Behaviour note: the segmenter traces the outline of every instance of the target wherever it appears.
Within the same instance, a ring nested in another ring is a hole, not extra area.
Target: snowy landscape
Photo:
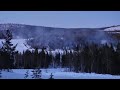
[[[94,72],[87,73],[87,72],[80,71],[78,72],[70,71],[70,69],[68,68],[57,68],[55,65],[55,69],[54,67],[53,69],[55,62],[52,67],[50,66],[49,68],[45,69],[42,68],[38,70],[41,70],[40,77],[36,79],[50,79],[51,75],[52,77],[52,79],[120,79],[120,75],[103,74],[98,74]],[[10,71],[7,71],[7,69],[1,71],[0,74],[0,78],[3,79],[34,79],[36,78],[32,76],[33,74],[32,70],[33,71],[36,69],[25,69],[19,68],[21,69],[10,69]],[[32,52],[35,51],[35,48],[34,48],[29,45],[28,46],[27,40],[31,40],[32,39],[27,39],[23,38],[25,39],[18,37],[20,38],[16,37],[18,38],[11,39],[11,44],[12,42],[13,46],[17,45],[16,47],[16,51],[20,52],[18,53],[23,53],[28,50]],[[48,47],[45,51],[46,51],[46,53],[50,54],[50,51],[54,58],[58,54],[60,54],[60,57],[63,57],[61,56],[65,54],[63,53],[65,53],[63,49],[56,48],[56,49],[51,51]],[[102,31],[104,31],[119,30],[119,28],[118,27],[114,28],[116,27],[112,28],[109,28]],[[4,42],[5,44],[5,39],[0,39],[0,47],[1,49]],[[106,38],[100,41],[103,45],[107,43],[108,42]],[[40,52],[42,51],[42,48],[37,50]],[[66,50],[70,53],[71,50]],[[71,51],[74,53],[74,50]],[[27,72],[27,77],[26,75]],[[61,67],[60,65],[59,67]]]
[[[36,12],[30,11],[0,11],[0,79],[120,79],[120,20],[119,15],[120,17],[120,11],[113,12],[113,11],[108,12],[108,11],[102,12],[104,11],[95,11],[97,12],[89,11],[74,11],[76,12],[71,11],[65,12],[67,11],[34,11]]]
[[[58,69],[41,69],[42,71],[41,79],[50,79],[51,72],[53,75],[53,79],[120,79],[120,75],[116,75],[102,74],[88,73],[79,73],[71,72],[67,72],[66,69],[56,68]],[[1,76],[2,75],[1,79],[35,79],[31,77],[32,73],[32,69],[17,69],[13,69],[13,72],[2,71],[2,72]],[[25,74],[27,70],[29,70],[29,73],[27,78],[25,78]]]

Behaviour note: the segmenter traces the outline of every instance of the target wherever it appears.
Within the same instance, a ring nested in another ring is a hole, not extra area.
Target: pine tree
[[[39,57],[38,48],[35,48],[35,51],[33,52],[34,56],[34,67],[41,67],[41,64],[39,62]]]
[[[49,79],[54,79],[53,76],[55,75],[52,75],[52,72]]]
[[[30,69],[32,65],[30,64],[32,64],[31,61],[32,57],[31,59],[32,55],[32,54],[30,50],[26,50],[23,57],[24,63],[24,68],[26,69]]]
[[[41,64],[41,68],[46,68],[46,57],[45,48],[43,47],[41,52],[40,53]]]
[[[14,47],[13,44],[11,43],[12,35],[12,34],[9,29],[8,31],[7,29],[5,37],[5,42],[2,42],[3,45],[1,49],[4,54],[4,58],[6,58],[3,60],[6,60],[4,64],[5,64],[4,67],[5,68],[9,69],[10,68],[14,68],[14,64],[15,60],[14,57],[16,52],[15,49],[17,45],[17,43]]]
[[[60,53],[56,53],[55,58],[55,65],[56,67],[60,66]]]

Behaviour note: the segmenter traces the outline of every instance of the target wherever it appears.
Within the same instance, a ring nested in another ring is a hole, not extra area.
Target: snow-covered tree
[[[37,69],[33,69],[32,74],[33,72],[32,77],[34,79],[41,79],[41,74],[42,74],[40,69],[39,68]]]

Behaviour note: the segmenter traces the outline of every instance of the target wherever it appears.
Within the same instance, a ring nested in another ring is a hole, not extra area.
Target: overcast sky
[[[80,27],[81,28],[86,27],[87,29],[87,27],[91,28],[94,27],[92,28],[101,27],[115,25],[120,25],[120,11],[0,11],[0,23],[10,23],[27,24],[31,25],[48,26],[56,27],[71,28],[76,28]]]

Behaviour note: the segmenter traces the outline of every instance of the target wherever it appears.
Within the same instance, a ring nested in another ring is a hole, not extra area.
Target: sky
[[[120,25],[120,11],[0,11],[0,23],[9,23],[26,24],[31,25],[44,26],[53,27],[70,28],[96,28],[109,26],[116,25]]]

